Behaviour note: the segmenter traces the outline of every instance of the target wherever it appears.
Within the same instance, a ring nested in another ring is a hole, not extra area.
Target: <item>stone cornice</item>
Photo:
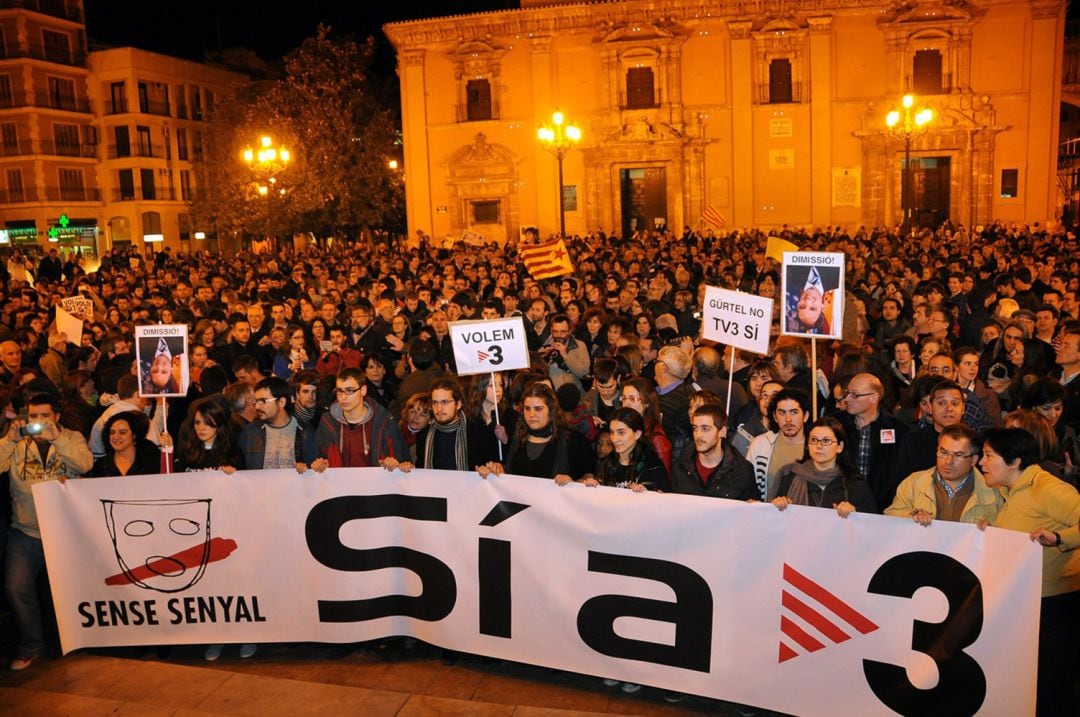
[[[690,24],[712,20],[727,21],[749,19],[756,25],[771,17],[790,12],[792,3],[781,0],[623,0],[593,2],[528,9],[495,11],[393,23],[384,26],[383,31],[398,51],[438,43],[455,43],[474,38],[510,37],[527,39],[535,35],[553,35],[559,33],[584,32],[602,34],[605,28],[632,23],[681,23]],[[883,4],[880,0],[820,0],[813,5],[814,15],[820,16],[841,11],[879,11]],[[1042,0],[1038,3],[1059,3],[1064,0]]]

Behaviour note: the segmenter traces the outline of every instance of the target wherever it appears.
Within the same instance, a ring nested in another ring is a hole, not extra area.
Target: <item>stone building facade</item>
[[[91,261],[105,249],[130,243],[142,246],[148,237],[185,250],[202,248],[189,219],[189,206],[195,190],[193,165],[202,158],[202,136],[216,97],[222,97],[249,77],[223,68],[131,48],[88,49],[82,0],[0,0],[0,249],[19,247],[31,253],[58,247],[63,255],[78,251]]]
[[[470,230],[501,241],[532,225],[549,234],[559,229],[557,164],[536,140],[536,128],[557,109],[582,128],[583,140],[564,160],[567,232],[601,230],[624,233],[639,227],[699,225],[705,207],[715,207],[730,226],[900,224],[905,144],[887,129],[885,118],[907,92],[934,111],[934,122],[911,142],[911,209],[922,225],[950,220],[973,226],[995,219],[1034,222],[1053,218],[1059,205],[1056,170],[1065,12],[1064,0],[916,0],[909,2],[755,0],[636,0],[568,3],[524,0],[521,9],[388,24],[384,29],[397,51],[401,86],[409,231],[449,237]]]

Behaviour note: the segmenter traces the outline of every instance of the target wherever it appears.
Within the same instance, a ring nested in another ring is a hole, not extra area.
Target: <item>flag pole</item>
[[[818,397],[817,374],[817,345],[815,337],[811,337],[811,375],[812,405],[812,419],[817,421],[818,415]]]

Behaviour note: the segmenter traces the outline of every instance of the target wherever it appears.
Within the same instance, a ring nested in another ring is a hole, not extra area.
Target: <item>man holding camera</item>
[[[556,390],[564,384],[572,383],[583,392],[580,380],[589,373],[590,360],[587,348],[571,335],[570,322],[566,314],[557,314],[549,322],[550,336],[540,349],[539,353],[549,365],[548,373]]]
[[[60,399],[41,392],[29,400],[26,420],[16,419],[0,442],[0,471],[9,471],[13,518],[7,538],[5,588],[7,600],[15,616],[20,635],[16,656],[10,664],[10,670],[23,670],[45,651],[40,605],[35,585],[45,561],[36,511],[31,490],[34,484],[52,480],[62,481],[81,476],[93,467],[93,457],[85,440],[80,433],[59,426]]]

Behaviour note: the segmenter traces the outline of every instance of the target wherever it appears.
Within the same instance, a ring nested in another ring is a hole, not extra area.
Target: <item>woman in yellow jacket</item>
[[[1078,648],[1076,637],[1080,632],[1080,550],[1080,495],[1075,488],[1038,467],[1039,447],[1034,437],[1021,428],[990,429],[985,435],[980,467],[988,486],[1002,489],[1007,500],[991,524],[996,527],[1026,532],[1043,546],[1043,578],[1040,620],[1037,702],[1037,717],[1077,714],[1073,686],[1077,674]]]

